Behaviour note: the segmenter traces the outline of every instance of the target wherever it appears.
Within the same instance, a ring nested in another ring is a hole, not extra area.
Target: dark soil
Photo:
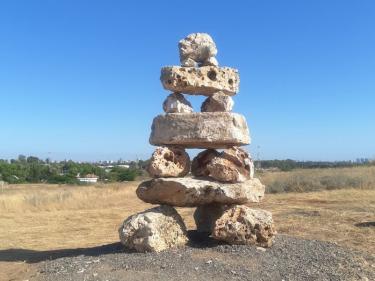
[[[328,242],[305,240],[283,235],[278,235],[273,246],[267,249],[259,248],[252,246],[227,245],[218,243],[208,238],[198,237],[197,232],[191,232],[190,235],[193,241],[189,246],[183,249],[170,250],[159,253],[139,253],[125,252],[119,243],[88,249],[81,249],[62,252],[58,255],[51,255],[49,260],[34,260],[37,264],[37,273],[31,280],[47,280],[56,281],[83,280],[88,281],[95,280],[99,281],[132,280],[151,281],[164,280],[284,280],[375,280],[375,255],[368,254],[349,250]]]

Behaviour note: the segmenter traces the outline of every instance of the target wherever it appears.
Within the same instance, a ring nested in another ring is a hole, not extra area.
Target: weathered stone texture
[[[206,99],[203,103],[201,107],[201,112],[228,112],[232,111],[234,104],[233,98],[221,92],[217,92],[211,96]]]
[[[241,183],[236,183],[228,184],[202,179],[190,178],[187,177],[183,178],[161,178],[155,179],[141,183],[136,192],[138,197],[146,203],[157,204],[163,204],[182,207],[187,206],[197,206],[216,203],[225,205],[232,204],[243,204],[249,202],[260,202],[264,196],[265,186],[261,184],[258,179],[254,179]]]
[[[182,66],[192,66],[213,65],[218,65],[217,61],[215,57],[217,53],[217,49],[215,43],[209,34],[205,33],[192,33],[185,38],[179,41],[178,48],[179,46],[180,59]]]
[[[221,154],[219,152],[213,149],[209,149],[201,152],[194,158],[191,167],[191,173],[196,177],[207,177],[209,176],[209,172],[207,168],[207,165],[211,162],[213,158],[217,157]]]
[[[127,218],[119,229],[119,234],[121,242],[126,248],[135,250],[139,252],[158,252],[166,249],[184,246],[188,240],[186,234],[186,227],[181,217],[172,206],[159,206],[131,216]]]
[[[160,115],[154,118],[152,126],[152,130],[150,138],[150,144],[155,145],[173,145],[182,146],[188,148],[225,148],[233,146],[238,146],[250,144],[250,139],[249,132],[245,118],[240,114],[225,112],[210,112],[196,113],[173,113],[164,115]]]
[[[193,109],[190,102],[186,100],[186,98],[180,93],[171,93],[166,99],[163,103],[163,110],[167,113],[189,113],[193,112]]]
[[[201,152],[193,159],[192,164],[191,171],[194,176],[206,176],[222,182],[242,182],[254,177],[254,167],[253,162],[248,153],[244,149],[237,147],[232,147],[224,150],[220,153],[215,150],[206,150]]]
[[[224,94],[232,96],[236,94],[239,90],[239,82],[240,82],[238,70],[233,68],[225,67],[205,66],[197,68],[193,67],[166,66],[161,69],[161,81],[164,88],[173,92],[180,92],[188,94],[210,96],[221,90]]]
[[[153,154],[150,160],[147,170],[151,177],[182,177],[188,174],[190,170],[190,160],[189,156],[183,148],[173,147],[158,147]]]
[[[232,162],[226,159],[219,157],[214,157],[207,166],[207,169],[210,177],[216,180],[223,182],[229,182],[233,183],[238,182],[243,182],[250,178],[247,170],[242,167],[236,165]]]
[[[241,205],[235,205],[227,208],[216,221],[212,233],[212,237],[215,239],[224,241],[231,244],[238,244],[255,245],[263,247],[269,247],[272,245],[274,236],[276,232],[274,228],[272,216],[270,212],[264,210],[254,209]]]

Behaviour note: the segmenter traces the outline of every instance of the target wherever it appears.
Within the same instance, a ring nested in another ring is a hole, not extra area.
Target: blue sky
[[[9,1],[0,1],[0,158],[15,157],[19,154],[34,155],[56,159],[88,160],[148,157],[154,149],[148,143],[152,118],[163,111],[161,105],[168,92],[163,89],[159,80],[160,66],[179,64],[177,41],[192,32],[209,32],[215,40],[219,51],[217,57],[220,64],[238,68],[241,76],[240,92],[234,97],[235,103],[234,111],[246,115],[253,141],[249,148],[255,156],[258,152],[263,159],[333,160],[352,159],[359,157],[375,157],[375,1],[350,1],[134,1]],[[204,98],[187,96],[197,111]]]

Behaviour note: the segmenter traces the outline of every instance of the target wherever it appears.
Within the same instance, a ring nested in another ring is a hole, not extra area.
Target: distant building
[[[94,174],[87,174],[86,176],[82,177],[81,178],[79,174],[78,173],[77,178],[80,182],[87,183],[97,183],[98,179],[98,177]]]

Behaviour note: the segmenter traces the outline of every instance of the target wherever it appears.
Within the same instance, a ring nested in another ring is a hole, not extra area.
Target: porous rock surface
[[[147,203],[156,204],[163,204],[181,207],[191,207],[215,203],[227,205],[232,204],[243,204],[249,202],[260,202],[264,196],[265,186],[257,179],[252,179],[242,183],[233,183],[227,184],[209,180],[185,177],[186,178],[158,178],[143,182],[139,186],[136,191],[138,198]]]
[[[163,110],[167,113],[189,113],[193,112],[193,109],[190,102],[186,100],[186,98],[180,93],[171,93],[166,99],[163,103]]]
[[[236,165],[232,162],[224,158],[220,157],[214,157],[207,166],[208,173],[210,178],[223,182],[229,182],[233,183],[238,182],[243,182],[250,178],[249,171],[242,167]]]
[[[193,159],[192,164],[191,171],[194,176],[206,176],[222,182],[243,182],[254,177],[254,167],[252,159],[244,149],[237,147],[231,147],[224,150],[220,153],[215,150],[206,150],[201,152]]]
[[[201,107],[201,112],[228,112],[232,111],[234,104],[233,98],[221,92],[216,92],[218,93],[215,93],[204,101]]]
[[[210,96],[221,90],[224,94],[232,96],[236,94],[239,90],[239,83],[240,81],[238,71],[237,69],[226,67],[204,66],[198,68],[194,67],[166,66],[161,69],[161,81],[164,88],[173,92],[180,92],[188,94]]]
[[[155,145],[171,145],[182,146],[188,148],[226,148],[236,146],[246,145],[250,143],[250,139],[249,130],[244,116],[236,113],[226,112],[196,112],[192,113],[172,113],[158,116],[153,119],[152,130],[150,137],[150,144]]]
[[[212,232],[212,238],[219,240],[224,241],[230,244],[234,244],[257,245],[263,247],[269,247],[272,245],[276,231],[275,231],[273,223],[272,214],[268,211],[257,209],[252,209],[243,205],[235,205],[227,208],[215,222]]]
[[[150,160],[150,162],[147,168],[148,173],[153,177],[182,177],[188,174],[190,167],[190,160],[189,156],[183,148],[175,147],[158,147],[154,152]]]
[[[138,213],[127,218],[119,229],[119,234],[121,242],[126,248],[135,250],[138,252],[158,252],[166,249],[184,246],[188,240],[186,234],[186,227],[181,217],[173,207],[167,206],[160,206]]]
[[[209,176],[209,172],[207,168],[207,166],[211,161],[214,158],[219,156],[220,154],[219,152],[213,149],[207,149],[197,154],[197,156],[193,159],[191,167],[191,173],[196,177],[207,177]]]
[[[180,61],[182,66],[196,66],[197,63],[198,66],[207,65],[219,65],[215,57],[217,53],[217,49],[215,43],[209,34],[205,33],[192,33],[183,39],[179,41],[178,48],[179,46]]]

